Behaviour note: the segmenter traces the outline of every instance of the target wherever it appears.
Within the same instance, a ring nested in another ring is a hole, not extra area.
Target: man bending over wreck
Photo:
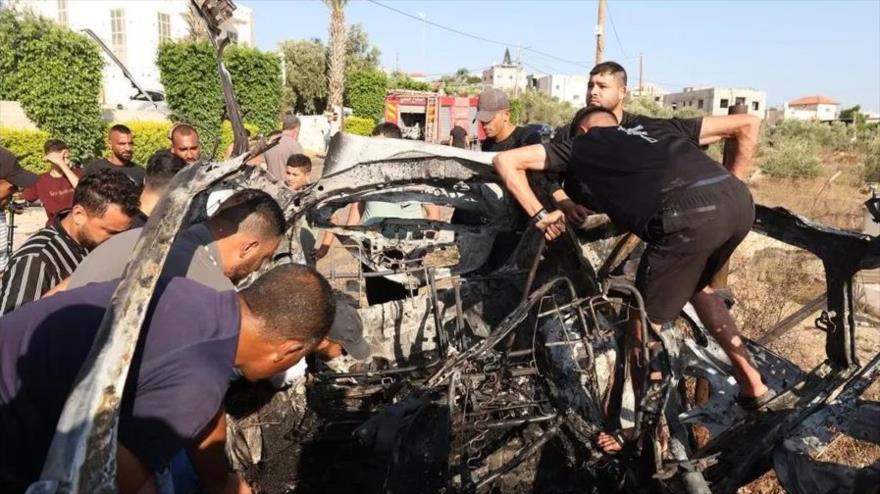
[[[160,279],[147,313],[122,397],[118,430],[117,481],[119,492],[155,492],[154,475],[166,470],[173,455],[185,447],[206,493],[248,493],[251,489],[235,474],[228,471],[224,450],[226,435],[223,402],[233,364],[249,380],[265,379],[294,365],[325,337],[333,321],[335,305],[328,282],[316,271],[306,266],[288,264],[274,268],[241,292],[215,290],[183,278]],[[0,319],[0,492],[20,492],[38,478],[64,404],[87,355],[118,281],[91,284],[29,304]]]
[[[531,146],[498,154],[494,163],[506,186],[532,218],[532,223],[552,241],[565,231],[565,218],[561,211],[547,212],[528,185],[526,170],[563,172],[577,203],[587,202],[585,190],[591,191],[593,201],[617,225],[639,236],[648,244],[638,270],[636,284],[644,299],[648,318],[655,331],[676,318],[686,303],[690,301],[704,324],[721,345],[733,365],[733,375],[740,387],[738,403],[745,408],[756,409],[764,405],[774,394],[762,382],[759,372],[750,364],[745,347],[726,305],[707,285],[750,230],[754,220],[754,207],[748,187],[738,179],[752,164],[760,123],[756,117],[741,115],[687,119],[642,119],[640,125],[628,128],[619,124],[614,113],[600,106],[583,112],[577,125],[584,134],[566,142]],[[721,137],[735,137],[736,154],[732,167],[732,174],[701,151],[698,143]],[[619,451],[627,437],[604,434],[597,438],[599,446],[608,453]],[[637,349],[641,327],[640,317],[630,317],[631,348]],[[630,355],[634,370],[640,361],[635,349]],[[641,390],[634,388],[638,400]]]

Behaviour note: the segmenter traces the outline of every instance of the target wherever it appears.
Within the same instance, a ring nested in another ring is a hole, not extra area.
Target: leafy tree
[[[376,121],[371,118],[353,116],[345,119],[344,124],[344,130],[345,132],[357,135],[367,136],[371,135],[373,129]]]
[[[230,73],[238,100],[241,107],[244,121],[254,125],[260,133],[267,134],[276,128],[281,108],[281,69],[279,57],[273,53],[263,52],[256,49],[236,46],[226,50],[225,63]]]
[[[323,112],[327,104],[328,89],[327,78],[327,57],[326,50],[322,42],[316,38],[309,40],[290,40],[282,42],[280,46],[283,55],[285,66],[285,107],[292,108],[295,112],[309,114]]]
[[[221,126],[225,112],[225,105],[217,72],[216,56],[212,46],[205,42],[181,42],[164,42],[159,48],[157,59],[162,84],[165,89],[166,100],[172,112],[172,121],[190,123],[200,131],[205,149],[212,149],[221,139]],[[261,52],[252,48],[233,46],[225,51],[225,61],[241,106],[244,121],[262,132],[268,132],[277,127],[277,121],[280,110],[281,89],[280,62],[275,54]]]
[[[851,122],[856,120],[857,115],[859,115],[861,109],[860,105],[854,105],[854,106],[847,108],[841,110],[839,114],[839,119],[843,121]]]
[[[380,60],[381,53],[378,48],[370,44],[368,35],[360,24],[356,24],[349,27],[347,35],[345,61],[345,70],[347,74],[356,71],[373,70],[378,69]]]
[[[384,104],[385,92],[388,82],[386,75],[378,70],[352,72],[346,80],[346,104],[351,107],[355,116],[369,118],[376,120],[381,119],[384,112]]]
[[[410,78],[406,73],[399,72],[392,73],[387,86],[388,89],[402,89],[420,91],[431,91],[431,84],[423,81],[417,81]]]
[[[557,99],[539,91],[527,91],[518,99],[521,105],[521,110],[517,112],[515,121],[512,107],[512,120],[516,123],[521,123],[542,122],[554,126],[565,125],[569,123],[576,110],[572,105],[567,102],[561,102]]]
[[[87,36],[73,32],[48,20],[27,14],[19,14],[7,9],[0,11],[0,99],[16,100],[20,103],[29,119],[53,137],[62,139],[70,145],[74,161],[82,161],[99,153],[102,147],[104,129],[99,101],[103,63],[98,46]]]
[[[220,129],[224,114],[225,108],[218,76],[215,52],[208,42],[183,42],[165,42],[160,45],[157,56],[157,65],[160,71],[160,80],[165,90],[166,101],[172,113],[170,118],[176,122],[185,122],[197,128],[202,136],[203,145],[208,150],[219,141]]]

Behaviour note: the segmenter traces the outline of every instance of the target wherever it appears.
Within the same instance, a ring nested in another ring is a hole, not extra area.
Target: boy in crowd
[[[69,148],[64,141],[56,139],[48,139],[44,145],[44,159],[51,164],[51,169],[39,175],[35,184],[25,189],[22,194],[22,198],[29,202],[40,200],[47,215],[47,226],[51,224],[55,216],[59,211],[69,208],[73,205],[73,199],[74,191],[84,173],[80,168],[72,169]]]

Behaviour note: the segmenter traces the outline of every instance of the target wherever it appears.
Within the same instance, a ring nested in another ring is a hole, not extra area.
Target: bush
[[[170,145],[168,138],[168,133],[173,125],[170,122],[135,121],[134,122],[122,123],[131,129],[134,137],[134,161],[142,166],[146,166],[150,156],[160,149],[168,149]]]
[[[370,118],[351,116],[344,119],[344,131],[351,134],[366,136],[371,135],[372,130],[376,124],[375,120]]]
[[[870,183],[876,183],[880,182],[880,136],[878,136],[873,138],[870,142],[866,144],[863,154],[864,163],[862,173],[864,181]]]
[[[203,145],[217,141],[225,109],[220,87],[214,50],[206,40],[202,42],[165,42],[160,45],[156,61],[160,71],[160,80],[165,90],[166,101],[172,113],[171,117],[173,121],[191,124],[199,130]]]
[[[225,57],[226,65],[232,77],[233,85],[241,107],[244,122],[251,124],[257,132],[266,134],[278,128],[278,120],[281,109],[281,91],[282,87],[280,58],[275,54],[261,51],[252,48],[234,47],[226,51]]]
[[[827,150],[840,151],[847,151],[853,148],[855,133],[855,129],[840,122],[835,122],[831,124],[814,121],[786,120],[768,129],[767,136],[772,143],[775,139],[796,138],[802,138],[810,141]]]
[[[48,163],[43,160],[43,146],[45,141],[49,139],[49,134],[41,130],[0,128],[0,145],[10,150],[14,155],[22,157],[20,163],[24,168],[35,173],[41,173],[47,171],[50,167]]]
[[[374,70],[352,72],[347,78],[345,85],[345,104],[352,108],[354,116],[369,118],[375,121],[381,119],[384,113],[384,101],[387,84],[387,78],[384,73]]]
[[[157,58],[161,81],[165,89],[166,97],[174,121],[189,123],[198,129],[202,138],[203,150],[208,155],[216,146],[221,157],[224,150],[222,128],[225,106],[217,71],[216,57],[213,48],[206,42],[165,42],[160,46]],[[281,105],[281,76],[280,61],[275,54],[262,52],[253,48],[231,47],[225,52],[224,59],[231,76],[246,127],[254,133],[268,133],[277,128]]]
[[[760,169],[771,176],[781,178],[813,178],[819,176],[822,171],[822,165],[819,155],[820,148],[817,143],[806,138],[788,138],[778,139],[763,147],[759,162]]]
[[[74,161],[82,161],[99,151],[102,146],[104,129],[99,101],[102,78],[103,61],[97,45],[87,36],[70,31],[47,19],[21,14],[6,9],[0,12],[0,99],[14,100],[20,103],[29,119],[46,132],[69,143]],[[36,166],[31,160],[29,166]]]

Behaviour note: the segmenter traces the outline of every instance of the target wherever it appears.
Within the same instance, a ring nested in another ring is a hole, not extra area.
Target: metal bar
[[[756,341],[760,344],[766,345],[777,339],[785,334],[797,324],[815,312],[822,309],[826,306],[827,294],[823,293],[799,309],[782,320]]]

